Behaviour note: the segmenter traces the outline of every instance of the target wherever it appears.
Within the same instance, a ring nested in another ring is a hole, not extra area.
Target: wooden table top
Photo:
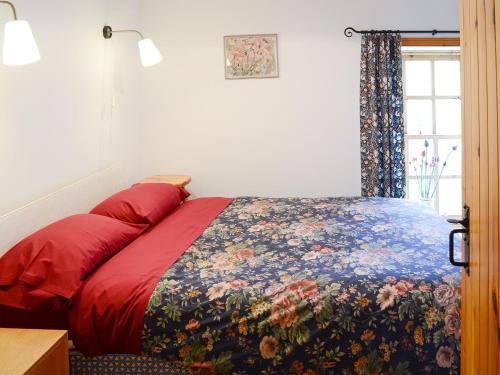
[[[62,339],[66,339],[66,331],[60,330],[43,330],[21,329],[0,328],[0,373],[13,375],[24,374],[54,346]]]

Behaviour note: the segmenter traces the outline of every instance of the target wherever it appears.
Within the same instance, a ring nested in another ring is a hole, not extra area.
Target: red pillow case
[[[86,276],[138,237],[148,226],[126,223],[103,216],[86,214],[71,216],[50,225],[31,235],[12,248],[0,260],[0,288],[5,293],[0,293],[0,304],[24,308],[38,308],[53,295],[69,299],[76,293]],[[30,306],[31,301],[38,306]]]
[[[114,195],[104,201],[94,208],[90,213],[100,215],[111,217],[126,222],[140,224],[146,224],[155,225],[169,213],[180,205],[182,201],[188,197],[189,193],[185,190],[176,186],[164,183],[145,183],[141,184],[137,184]]]

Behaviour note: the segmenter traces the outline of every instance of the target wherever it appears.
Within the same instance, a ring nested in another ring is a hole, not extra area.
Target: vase
[[[432,198],[420,198],[420,202],[424,205],[433,208],[434,206],[434,199]]]

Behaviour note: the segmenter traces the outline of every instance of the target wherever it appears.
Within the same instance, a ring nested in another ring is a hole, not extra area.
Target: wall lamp
[[[6,23],[4,30],[3,59],[3,65],[14,66],[25,65],[33,63],[40,60],[40,54],[29,24],[27,21],[17,19],[17,14],[16,9],[12,3],[8,1],[0,1],[0,5],[8,5],[12,10],[14,20]]]
[[[109,26],[105,26],[103,29],[103,35],[105,39],[110,39],[114,33],[135,33],[139,35],[141,39],[138,43],[141,61],[143,66],[147,67],[155,65],[161,62],[163,58],[161,54],[156,47],[151,39],[144,37],[142,33],[137,30],[114,30]]]

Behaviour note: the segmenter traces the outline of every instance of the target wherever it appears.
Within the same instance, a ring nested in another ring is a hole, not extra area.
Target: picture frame
[[[278,34],[251,34],[249,35],[234,35],[224,36],[224,53],[225,79],[229,80],[246,79],[279,78]]]

